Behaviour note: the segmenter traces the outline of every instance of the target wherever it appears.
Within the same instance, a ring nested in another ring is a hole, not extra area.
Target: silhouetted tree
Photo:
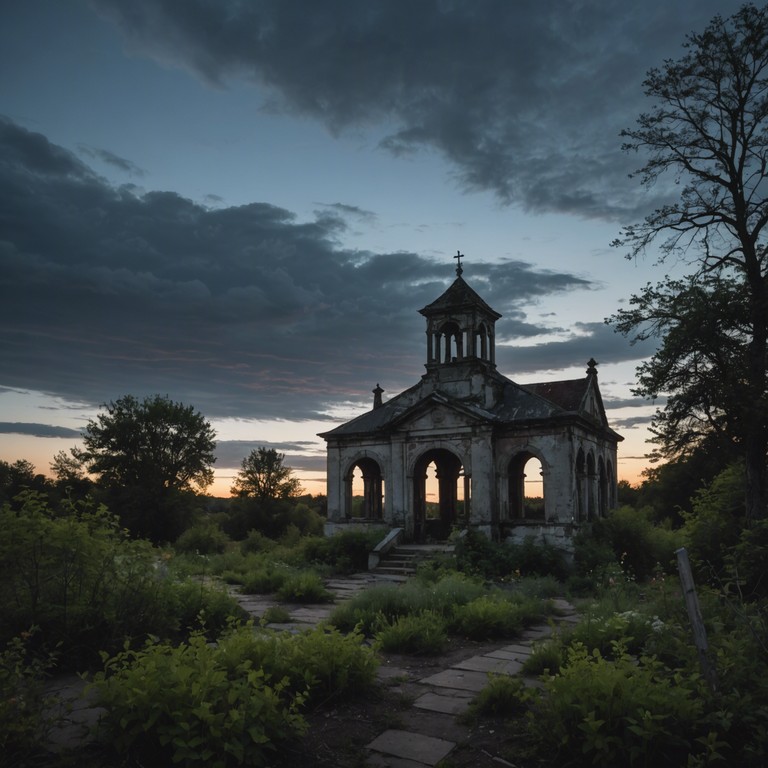
[[[99,486],[106,491],[106,501],[135,535],[147,536],[157,541],[175,539],[181,531],[184,511],[195,491],[207,488],[213,481],[215,434],[209,423],[193,408],[160,396],[148,397],[141,401],[129,394],[104,406],[106,410],[88,423],[83,435],[84,449],[75,452],[75,457],[81,461],[89,472],[98,476]]]
[[[684,56],[649,72],[643,87],[655,106],[638,118],[637,127],[623,132],[626,150],[649,152],[649,158],[639,172],[643,183],[650,186],[668,172],[680,186],[679,199],[654,211],[641,223],[625,228],[616,244],[630,247],[629,257],[638,257],[653,241],[660,244],[662,260],[673,255],[690,260],[694,270],[680,318],[670,321],[666,314],[674,300],[674,285],[668,282],[657,288],[649,286],[634,300],[639,313],[619,312],[618,324],[623,333],[643,336],[649,324],[665,335],[661,348],[644,367],[638,392],[649,396],[670,391],[668,404],[655,421],[661,452],[675,456],[702,426],[709,430],[724,429],[738,445],[746,466],[746,506],[749,521],[766,515],[766,451],[768,447],[768,399],[766,395],[766,345],[768,341],[768,254],[764,237],[768,211],[768,9],[747,4],[727,20],[716,16],[702,33],[689,35]],[[714,298],[706,339],[699,340],[697,323],[706,313],[706,306],[696,299],[696,282],[703,282],[702,300]],[[732,314],[719,299],[734,294],[743,312]],[[716,359],[724,335],[734,341],[733,347],[723,346],[723,360]],[[703,416],[705,424],[691,423]]]
[[[299,481],[292,476],[293,470],[284,464],[285,455],[271,448],[260,447],[251,452],[242,462],[241,466],[231,490],[233,495],[251,497],[261,501],[279,499],[286,499],[297,497],[302,491]]]

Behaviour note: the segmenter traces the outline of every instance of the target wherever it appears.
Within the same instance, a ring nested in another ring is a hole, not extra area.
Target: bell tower
[[[488,371],[495,370],[495,323],[501,316],[486,303],[463,279],[462,254],[457,252],[456,278],[449,288],[436,300],[419,311],[427,319],[427,359],[426,366],[428,374],[457,366],[466,367],[469,363],[473,368],[480,366]]]

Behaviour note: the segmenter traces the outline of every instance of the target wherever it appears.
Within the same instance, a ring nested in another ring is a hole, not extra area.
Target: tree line
[[[138,399],[130,394],[104,405],[95,419],[89,421],[83,432],[83,446],[59,452],[52,462],[53,481],[38,473],[29,461],[0,462],[0,501],[10,501],[24,490],[44,492],[56,498],[91,496],[119,516],[120,522],[133,536],[159,542],[175,540],[189,524],[195,514],[205,509],[204,491],[214,482],[215,432],[204,416],[192,407],[159,395]],[[292,469],[285,464],[285,456],[274,448],[258,447],[245,456],[232,486],[234,521],[231,525],[244,535],[248,526],[266,528],[271,533],[279,532],[281,514],[302,496],[303,490]]]

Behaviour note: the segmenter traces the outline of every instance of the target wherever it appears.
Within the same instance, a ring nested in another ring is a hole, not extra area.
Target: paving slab
[[[484,654],[484,657],[489,658],[503,660],[524,662],[531,654],[531,649],[527,648],[525,652],[517,651],[516,653],[501,649]]]
[[[433,712],[445,714],[457,715],[467,710],[474,696],[456,690],[452,695],[442,694],[430,692],[424,694],[413,703],[415,707]]]
[[[434,766],[447,756],[455,746],[453,742],[403,730],[390,729],[381,734],[366,747],[374,751],[414,761],[423,765]]]
[[[532,627],[524,631],[521,636],[523,640],[531,640],[549,637],[553,634],[553,627],[549,625],[541,625],[543,626]]]
[[[522,668],[522,662],[515,660],[507,660],[495,658],[490,658],[487,656],[474,656],[453,665],[452,669],[466,670],[489,673],[513,675],[518,673]]]
[[[424,763],[404,758],[397,757],[393,755],[374,752],[369,755],[364,764],[368,768],[424,768]]]
[[[477,693],[487,686],[488,682],[488,677],[487,673],[466,670],[448,669],[430,676],[419,681],[421,683],[427,685]]]
[[[510,644],[512,645],[505,646],[500,649],[499,650],[527,657],[527,656],[531,655],[532,651],[530,644],[526,645],[518,644]]]

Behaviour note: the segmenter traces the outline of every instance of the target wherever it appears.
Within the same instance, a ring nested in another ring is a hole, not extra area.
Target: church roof
[[[322,433],[321,437],[340,437],[384,432],[395,429],[412,414],[442,404],[460,411],[473,418],[500,426],[569,418],[579,418],[586,419],[607,430],[620,439],[608,426],[595,378],[589,375],[580,379],[519,385],[503,376],[495,374],[503,383],[502,395],[492,408],[485,408],[470,400],[452,397],[444,392],[436,391],[421,394],[422,383],[417,384],[375,408],[328,432]],[[595,409],[590,409],[588,401],[590,393],[594,394]]]
[[[471,307],[477,307],[492,316],[495,321],[502,316],[490,307],[466,282],[460,274],[442,295],[419,311],[422,315],[427,316],[438,312],[464,310]]]

